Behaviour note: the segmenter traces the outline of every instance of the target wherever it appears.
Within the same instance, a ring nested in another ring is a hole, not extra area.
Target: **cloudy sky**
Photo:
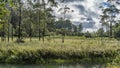
[[[100,3],[107,1],[105,0],[66,0],[64,4],[60,4],[60,6],[58,6],[58,8],[53,8],[56,10],[54,11],[55,15],[59,18],[62,17],[61,13],[57,11],[60,10],[58,9],[64,6],[64,5],[68,5],[66,6],[70,7],[71,10],[74,10],[74,12],[71,12],[66,14],[66,18],[70,19],[72,22],[73,23],[76,25],[80,23],[83,23],[83,28],[84,26],[83,31],[91,31],[91,32],[95,31],[101,27],[99,21],[99,16],[101,12],[100,10],[102,10],[98,7],[102,4]],[[57,0],[59,1],[61,0]]]

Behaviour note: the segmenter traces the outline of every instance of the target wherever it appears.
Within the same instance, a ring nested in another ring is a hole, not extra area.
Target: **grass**
[[[25,64],[29,64],[50,63],[55,63],[72,62],[102,62],[100,63],[107,62],[111,62],[118,63],[118,62],[120,59],[119,55],[120,47],[120,42],[114,39],[109,40],[108,38],[105,38],[101,40],[100,38],[88,38],[70,37],[66,37],[65,42],[66,43],[61,43],[61,39],[59,38],[55,38],[48,41],[47,37],[46,36],[45,42],[39,41],[35,38],[31,41],[30,42],[28,38],[24,40],[27,42],[23,43],[19,43],[7,42],[0,42],[0,62],[3,63]]]

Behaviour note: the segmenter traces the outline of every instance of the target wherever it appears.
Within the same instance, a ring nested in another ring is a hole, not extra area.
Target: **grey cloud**
[[[90,16],[89,18],[88,16],[87,21],[93,21],[93,20]]]
[[[76,25],[80,25],[78,24],[82,23],[82,27],[85,28],[94,28],[95,26],[95,21],[90,17],[86,18],[80,18],[84,20],[84,22],[79,21],[75,21],[74,24]]]
[[[71,4],[71,5],[74,9],[75,13],[76,11],[79,11],[79,14],[78,15],[81,15],[82,17],[79,18],[79,21],[73,21],[75,25],[79,25],[81,22],[83,25],[82,25],[84,28],[88,28],[89,29],[89,28],[98,28],[98,27],[96,27],[96,23],[93,18],[98,18],[99,15],[97,14],[97,9],[98,7],[95,6],[99,6],[99,3],[102,2],[103,0],[97,1],[97,3],[95,1],[92,1],[95,2],[94,4],[95,4],[94,9],[86,8],[86,5],[84,5],[86,3],[86,0],[65,0],[65,4]],[[66,18],[71,19],[73,16],[72,15],[66,15]],[[61,1],[61,0],[57,0],[57,1]],[[75,2],[72,4],[72,2]],[[77,3],[77,2],[79,2]],[[94,10],[94,9],[96,9]],[[82,3],[81,3],[82,2]]]
[[[72,2],[81,1],[81,2],[86,0],[65,0],[65,2]]]
[[[75,21],[73,24],[75,25],[79,25],[81,23],[79,21]]]
[[[82,15],[86,16],[87,17],[92,17],[90,16],[94,17],[97,17],[97,14],[94,12],[88,9],[85,9],[85,6],[81,5],[72,5],[77,9],[79,9],[79,14]]]
[[[95,26],[95,22],[93,21],[89,22],[83,22],[82,25],[84,28],[93,28]]]
[[[98,17],[97,13],[93,11],[87,9],[84,11],[85,12],[81,14],[80,12],[80,15],[84,15],[86,17]]]
[[[86,11],[84,6],[82,5],[74,5],[74,8],[75,6],[78,10],[79,9],[80,14],[84,14]]]
[[[92,28],[96,25],[95,24],[94,20],[90,17],[86,18],[86,21],[83,22],[82,25],[84,28]]]
[[[83,17],[79,19],[82,21],[85,21],[83,22],[82,22],[82,26],[85,28],[91,28],[95,27],[95,23],[92,18],[95,17],[93,18],[97,17],[97,14],[94,12],[90,10],[85,8],[85,6],[81,5],[72,5],[77,8],[75,9],[79,9],[79,15],[82,15],[86,17],[84,19]],[[81,22],[79,21],[80,22],[75,22],[75,24],[79,24]]]
[[[85,20],[87,18],[81,17],[80,20]]]
[[[91,11],[87,11],[87,16],[90,17],[97,17],[98,16],[96,12]]]
[[[82,27],[85,28],[91,28],[95,27],[95,22],[94,21],[88,22],[90,21],[80,22],[79,21],[77,22],[78,21],[74,22],[74,25],[80,25],[78,24],[82,23]]]
[[[72,16],[67,14],[65,17],[69,19],[73,18],[72,17]]]
[[[84,0],[64,0],[65,3],[76,2],[76,1],[79,2],[77,1],[82,2],[86,0]],[[64,1],[62,0],[55,0],[59,2]]]

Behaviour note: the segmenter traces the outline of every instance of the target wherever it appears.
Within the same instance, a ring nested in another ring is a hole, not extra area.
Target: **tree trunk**
[[[45,32],[43,28],[42,36],[43,44],[45,40],[44,38]]]
[[[18,36],[18,40],[21,40],[21,2],[19,2],[19,6],[20,4],[19,9],[19,31],[18,29],[19,33]]]
[[[64,37],[66,36],[62,36],[62,43],[64,43]]]
[[[110,22],[110,33],[109,37],[112,38],[112,22]]]
[[[32,18],[31,14],[32,16],[31,11],[30,9],[30,31],[29,38],[30,36],[30,41],[32,41]]]
[[[32,41],[32,33],[31,24],[30,27],[30,41]]]
[[[10,22],[8,20],[8,41],[9,43],[10,31]]]
[[[4,42],[5,40],[5,23],[3,23],[2,34],[1,41]]]
[[[41,37],[40,31],[40,27],[39,30],[39,42],[41,38],[40,35]]]
[[[39,31],[39,42],[41,38],[40,35],[41,37],[40,30],[40,9],[38,15],[39,13],[39,28],[38,26],[39,30],[38,33]]]
[[[13,34],[13,27],[12,25],[12,28],[11,37],[12,35],[11,39],[13,42],[13,37],[14,39]]]
[[[43,38],[42,36],[43,40],[43,44],[45,40],[46,39],[44,39],[46,27],[46,5],[44,1],[43,0],[44,8],[44,17],[43,30]]]
[[[10,40],[10,24],[12,15],[12,11],[11,10],[10,17],[8,20],[8,43]]]
[[[32,30],[30,25],[30,34],[29,38],[30,36],[30,41],[32,41]]]

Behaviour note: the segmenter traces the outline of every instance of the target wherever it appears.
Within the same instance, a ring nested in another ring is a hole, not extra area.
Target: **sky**
[[[100,3],[107,1],[105,0],[66,0],[64,4],[59,4],[61,5],[56,8],[54,8],[55,11],[54,12],[57,18],[60,18],[64,15],[61,15],[61,12],[58,12],[59,8],[63,7],[61,8],[63,8],[64,5],[66,5],[71,9],[69,10],[74,10],[74,12],[65,13],[67,14],[65,16],[66,18],[71,20],[73,24],[77,25],[81,23],[82,23],[83,27],[83,32],[90,31],[88,32],[93,32],[99,29],[100,27],[101,29],[101,24],[99,22],[100,17],[99,19],[99,17],[101,13],[101,9],[98,7],[102,4]],[[55,1],[59,1],[61,0],[57,0]]]

